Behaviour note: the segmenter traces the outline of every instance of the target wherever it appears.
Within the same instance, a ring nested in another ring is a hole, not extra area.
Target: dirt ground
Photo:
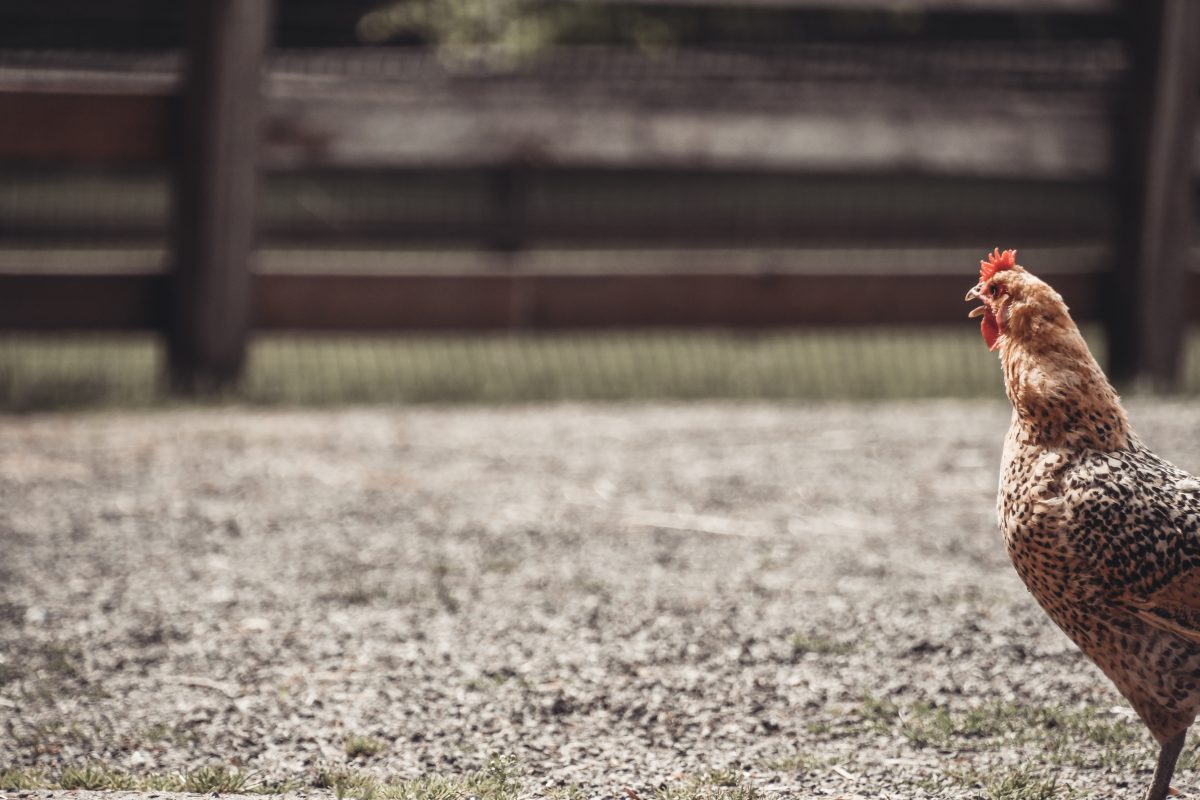
[[[311,411],[199,410],[0,418],[0,769],[98,764],[140,775],[226,765],[310,787],[321,770],[356,770],[391,781],[477,769],[493,754],[516,757],[528,795],[648,798],[714,775],[771,796],[970,797],[1135,796],[1147,785],[1153,763],[1149,737],[1100,675],[1040,613],[1011,570],[995,525],[996,466],[1009,411],[1003,403],[926,402],[909,404],[592,406]],[[1145,401],[1130,404],[1134,423],[1151,445],[1186,469],[1200,471],[1200,403]],[[375,754],[355,751],[353,736],[380,743]],[[1199,786],[1187,759],[1176,786]]]

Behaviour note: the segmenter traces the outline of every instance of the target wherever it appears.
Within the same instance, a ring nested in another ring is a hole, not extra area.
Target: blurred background
[[[1190,3],[1081,0],[294,0],[167,4],[145,0],[7,0],[0,9],[0,410],[155,403],[197,392],[267,403],[759,397],[780,399],[1001,396],[1000,375],[961,299],[986,251],[1009,247],[1062,292],[1098,353],[1124,385],[1200,392],[1200,280],[1196,275],[1196,14]]]

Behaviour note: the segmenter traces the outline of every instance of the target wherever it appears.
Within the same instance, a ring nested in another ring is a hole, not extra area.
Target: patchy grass
[[[324,769],[317,772],[311,783],[313,788],[333,790],[338,798],[350,796],[357,797],[373,797],[380,785],[379,780],[368,773],[351,769],[338,769],[334,770]]]
[[[374,337],[258,336],[251,343],[245,380],[224,399],[242,402],[292,405],[352,403],[443,402],[503,403],[532,401],[733,398],[809,399],[968,396],[999,396],[1000,372],[978,352],[978,336],[966,323],[959,329],[923,328],[789,331],[751,334],[699,330],[685,333],[632,331],[598,334],[459,335]],[[88,335],[17,335],[0,337],[0,410],[29,411],[115,406],[153,406],[169,402],[164,390],[165,347],[156,337],[141,335]],[[922,369],[911,369],[912,353],[921,353]]]
[[[545,791],[545,797],[549,800],[587,800],[588,794],[578,785],[573,783],[566,786],[560,787],[551,787]]]
[[[1176,773],[1188,772],[1200,769],[1200,754],[1194,741],[1190,741],[1185,747],[1177,762],[1176,769]]]
[[[1137,721],[1125,716],[1086,708],[1036,707],[1001,701],[963,710],[922,704],[904,705],[869,695],[841,717],[811,720],[809,727],[822,737],[844,740],[848,737],[882,737],[914,750],[928,752],[928,765],[893,776],[899,783],[936,795],[970,793],[996,800],[1054,800],[1073,797],[1073,789],[1060,778],[1047,776],[1069,770],[1148,770],[1154,760],[1153,746]],[[203,794],[275,794],[307,788],[330,790],[339,800],[448,800],[472,796],[482,800],[513,800],[527,793],[520,765],[511,757],[494,756],[479,771],[458,775],[430,775],[407,781],[394,781],[365,770],[334,766],[285,783],[268,783],[255,773],[215,765],[183,773],[137,775],[94,762],[68,766],[58,771],[11,768],[0,772],[0,790],[170,791]],[[657,789],[653,800],[762,800],[763,794],[737,770],[716,770]],[[762,768],[800,776],[812,775],[844,761],[809,747],[795,754],[762,763]],[[348,758],[361,759],[377,755],[388,748],[386,740],[355,733],[342,743]],[[582,800],[584,792],[568,785],[548,792],[556,800]],[[1027,768],[995,765],[994,756],[997,751],[1014,752]],[[162,726],[145,730],[145,740],[168,739],[180,735],[179,730]],[[496,686],[516,679],[509,671],[484,675],[486,685]],[[1180,771],[1193,770],[1200,756],[1190,747],[1180,760]]]
[[[312,783],[313,788],[332,790],[339,800],[449,800],[453,798],[473,797],[477,800],[516,800],[524,788],[523,771],[514,757],[494,755],[481,770],[458,776],[427,776],[410,781],[390,782],[380,779],[369,773],[358,770],[325,770],[318,773]]]
[[[820,719],[811,720],[805,724],[805,730],[811,735],[818,737],[836,738],[837,734],[835,727],[830,721]]]
[[[928,397],[999,397],[1002,389],[995,365],[978,355],[978,334],[965,324],[962,329],[924,328],[799,330],[757,334],[696,331],[686,333],[631,331],[607,334],[392,336],[258,336],[252,341],[246,379],[228,400],[282,405],[419,402],[528,402],[535,401],[726,398],[801,399],[884,399]],[[168,402],[162,378],[166,346],[153,335],[66,334],[21,334],[0,337],[0,410],[37,411],[116,406],[153,406]],[[1179,390],[1186,395],[1200,393],[1200,331],[1188,331]],[[1083,330],[1094,353],[1105,352],[1103,333],[1091,325]]]
[[[344,741],[344,749],[348,757],[352,759],[359,758],[365,758],[377,755],[388,748],[388,743],[381,739],[365,735],[351,735]]]
[[[470,797],[480,800],[516,800],[524,789],[523,770],[513,756],[492,756],[481,770],[455,776],[428,776],[410,781],[389,782],[364,771],[347,769],[318,771],[305,781],[266,782],[255,773],[215,765],[181,773],[136,775],[94,762],[67,767],[56,773],[33,768],[12,768],[0,770],[0,790],[68,790],[182,792],[201,794],[283,794],[309,788],[331,790],[339,800],[447,800]],[[582,800],[582,793],[577,786],[556,790],[555,797],[561,800]],[[730,800],[744,800],[729,794]]]
[[[44,770],[25,768],[6,768],[0,770],[0,790],[34,790],[51,788],[54,784]]]
[[[797,633],[791,637],[790,642],[792,648],[793,656],[796,657],[811,653],[819,656],[848,654],[854,650],[854,644],[839,642],[829,638],[817,636],[809,636]]]
[[[83,764],[68,766],[57,772],[28,768],[13,768],[0,771],[0,790],[56,790],[184,792],[201,794],[226,793],[256,794],[281,794],[301,788],[302,784],[291,781],[280,783],[264,782],[253,773],[215,766],[180,773],[135,775],[97,762],[88,762]]]
[[[996,775],[985,781],[984,788],[989,800],[1054,800],[1073,797],[1074,793],[1070,788],[1060,785],[1056,777],[1042,777],[1027,768],[1014,771],[1006,771],[1002,774]]]
[[[390,800],[427,800],[431,798],[469,796],[484,800],[516,800],[522,791],[523,781],[522,769],[513,756],[493,756],[482,770],[464,776],[447,778],[438,776],[422,778],[414,781],[390,785],[385,788],[384,796]]]
[[[322,770],[318,772],[311,784],[314,788],[332,790],[339,800],[347,797],[368,800],[375,797],[382,785],[378,779],[368,773],[350,769],[340,769],[336,770]]]
[[[880,733],[897,734],[918,748],[960,751],[990,749],[1002,742],[1007,745],[1037,745],[1045,748],[1053,763],[1085,766],[1072,745],[1082,741],[1098,746],[1107,752],[1135,752],[1139,760],[1150,742],[1136,721],[1111,714],[1102,714],[1090,708],[1074,709],[1029,706],[1008,702],[991,704],[964,710],[954,710],[922,704],[902,708],[891,702],[867,696],[857,714],[860,728]]]
[[[243,793],[248,790],[258,788],[251,774],[234,769],[218,766],[213,767],[202,767],[196,770],[183,773],[181,777],[182,781],[183,791],[203,794],[214,793]]]
[[[1051,774],[1053,767],[1014,767],[1006,765],[981,768],[950,769],[932,773],[916,781],[914,785],[935,796],[965,789],[978,791],[989,800],[1071,800],[1079,795],[1071,786],[1060,781],[1056,775]]]
[[[656,800],[761,800],[765,797],[759,789],[746,783],[742,774],[734,770],[714,770],[706,774],[695,778],[680,786],[660,788],[654,795]]]
[[[59,787],[66,790],[112,791],[131,790],[137,788],[136,781],[128,774],[99,764],[90,763],[79,766],[71,766],[64,769],[56,780]]]
[[[1153,766],[1155,755],[1152,744],[1137,720],[1088,708],[1037,707],[1005,702],[958,710],[921,704],[902,707],[890,701],[868,696],[846,721],[828,727],[834,739],[871,733],[903,740],[916,749],[955,754],[968,765],[944,770],[937,769],[913,779],[912,785],[936,795],[963,788],[982,789],[991,800],[1044,800],[1073,797],[1072,788],[1031,768],[1017,769],[978,764],[999,750],[1015,750],[1039,770],[1052,771],[1066,766],[1078,769],[1135,769]]]

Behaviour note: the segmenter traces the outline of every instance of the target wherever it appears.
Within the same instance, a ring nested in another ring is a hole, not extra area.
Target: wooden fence
[[[191,3],[190,42],[182,77],[162,72],[28,69],[0,70],[0,162],[78,165],[173,164],[172,270],[164,274],[49,274],[33,270],[0,272],[0,330],[156,330],[167,335],[173,384],[182,391],[200,390],[237,380],[252,330],[411,331],[645,327],[963,324],[963,274],[820,274],[765,270],[582,274],[521,270],[389,275],[318,274],[254,271],[256,176],[265,169],[477,169],[491,175],[495,213],[483,234],[497,250],[518,250],[528,175],[543,171],[578,169],[733,170],[853,176],[891,174],[1053,181],[1092,180],[1121,199],[1116,225],[1103,235],[1116,252],[1116,263],[1054,278],[1078,317],[1105,323],[1115,377],[1170,385],[1178,371],[1184,327],[1200,319],[1200,279],[1190,258],[1192,180],[1200,168],[1196,112],[1200,83],[1200,2],[1157,0],[1119,6],[1103,0],[1057,0],[1064,13],[1129,15],[1131,68],[1107,97],[1104,92],[982,92],[964,75],[958,90],[933,102],[910,85],[855,95],[852,82],[820,91],[821,75],[797,75],[793,92],[757,98],[753,87],[692,83],[684,97],[670,87],[612,88],[566,76],[558,87],[541,83],[384,81],[353,76],[263,69],[271,24],[271,4],[262,0],[196,0]],[[904,231],[886,214],[859,220],[854,235],[934,237],[939,229]],[[1023,9],[1015,0],[928,0],[928,6],[997,12]],[[947,220],[958,242],[969,241],[976,230]],[[714,106],[707,101],[713,91],[731,92],[738,99]],[[768,5],[820,5],[810,0],[757,0]],[[977,241],[978,249],[1020,243]],[[680,66],[703,76],[704,64]],[[1015,64],[1033,75],[1037,64]]]

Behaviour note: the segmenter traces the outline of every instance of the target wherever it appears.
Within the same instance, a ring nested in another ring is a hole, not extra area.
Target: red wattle
[[[989,309],[985,309],[981,322],[981,333],[986,345],[990,351],[994,351],[998,346],[998,341],[1000,334],[999,325],[995,316]]]

